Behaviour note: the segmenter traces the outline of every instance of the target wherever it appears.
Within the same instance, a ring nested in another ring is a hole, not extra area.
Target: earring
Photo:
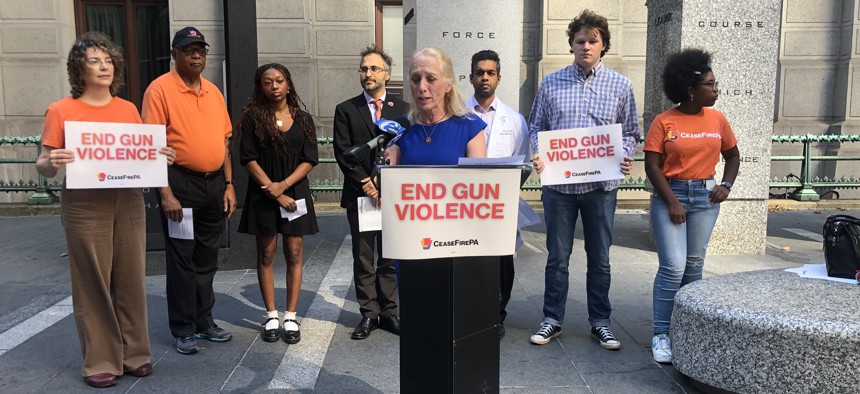
[[[694,100],[694,96],[691,94],[690,95],[690,101],[693,101]]]

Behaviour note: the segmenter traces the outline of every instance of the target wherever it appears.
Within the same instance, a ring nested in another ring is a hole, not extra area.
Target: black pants
[[[354,261],[353,267],[357,301],[359,305],[362,316],[372,318],[382,315],[396,315],[398,292],[395,268],[393,260],[382,258],[382,236],[380,231],[366,232],[359,232],[358,213],[358,204],[354,204],[346,210],[352,238],[352,249]],[[374,248],[378,257],[374,260]]]
[[[507,315],[506,307],[511,297],[512,289],[515,277],[515,270],[514,266],[513,255],[508,255],[506,256],[501,256],[500,273],[500,323],[503,323]]]
[[[184,208],[192,208],[193,216],[194,240],[173,239],[168,236],[167,220],[162,209],[162,225],[165,238],[166,262],[166,288],[169,324],[172,335],[177,337],[194,334],[215,324],[211,314],[215,301],[213,281],[218,265],[218,252],[221,236],[225,226],[225,215],[223,207],[223,197],[225,189],[225,180],[221,172],[205,174],[190,171],[176,165],[168,168],[168,181],[174,195]],[[159,205],[161,205],[160,193],[156,193]]]

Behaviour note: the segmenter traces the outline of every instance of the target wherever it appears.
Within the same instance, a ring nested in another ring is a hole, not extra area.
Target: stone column
[[[644,120],[646,131],[655,115],[671,107],[662,91],[661,74],[668,54],[686,48],[694,47],[704,49],[712,53],[714,74],[720,83],[720,97],[715,107],[726,115],[737,137],[741,158],[740,172],[729,200],[722,204],[720,216],[710,242],[708,253],[725,254],[763,254],[765,250],[768,188],[777,72],[781,8],[781,0],[764,0],[752,2],[739,2],[728,0],[649,0],[648,5],[648,37]],[[721,179],[723,166],[720,162],[716,178]]]
[[[408,0],[403,2],[403,10],[406,23],[404,27],[404,67],[408,67],[409,60],[415,49],[430,45],[442,48],[452,57],[457,85],[463,95],[468,98],[474,93],[468,77],[470,72],[471,56],[478,51],[486,49],[493,50],[500,54],[502,80],[496,94],[505,103],[514,108],[519,106],[520,81],[523,27],[523,0],[493,0],[491,7],[483,2],[465,2],[453,0]],[[404,96],[409,96],[408,78],[404,77]],[[403,75],[409,75],[407,69]]]

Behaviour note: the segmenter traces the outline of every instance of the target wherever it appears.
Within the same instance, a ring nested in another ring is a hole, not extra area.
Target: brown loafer
[[[97,388],[102,388],[109,387],[115,385],[117,381],[116,376],[110,373],[100,373],[85,377],[86,383],[92,387]]]
[[[148,375],[152,374],[153,370],[151,363],[146,363],[133,370],[126,373],[139,378],[148,376]]]

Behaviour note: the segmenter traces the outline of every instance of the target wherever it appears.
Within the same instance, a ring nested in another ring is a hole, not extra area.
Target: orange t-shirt
[[[143,123],[133,103],[114,96],[108,104],[101,106],[91,105],[79,99],[74,99],[69,96],[49,105],[45,114],[45,120],[42,135],[42,145],[58,149],[65,149],[64,121],[73,121],[106,122],[115,123]]]
[[[644,150],[663,154],[662,172],[667,179],[710,179],[716,174],[715,167],[720,159],[720,153],[736,146],[737,140],[726,118],[721,112],[706,107],[697,115],[687,115],[673,108],[656,116],[652,123],[645,140]]]
[[[176,150],[175,163],[192,170],[203,172],[213,172],[222,167],[225,159],[225,138],[232,136],[232,126],[222,94],[216,86],[201,76],[201,89],[199,94],[188,88],[175,69],[154,80],[146,90],[142,104],[142,118],[145,123],[166,125],[167,144]]]

